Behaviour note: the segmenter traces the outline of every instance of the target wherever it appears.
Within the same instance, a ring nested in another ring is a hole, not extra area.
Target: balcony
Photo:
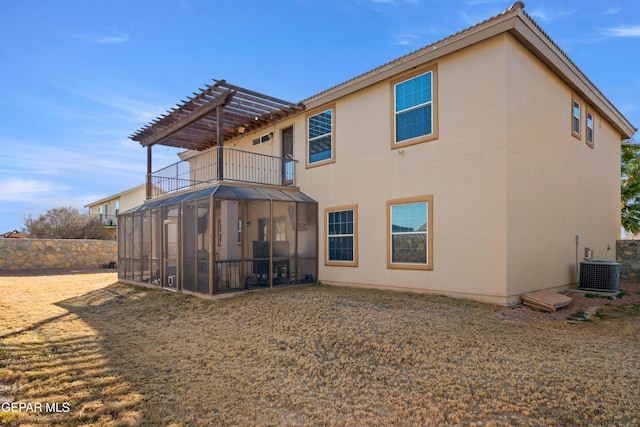
[[[97,219],[106,227],[116,227],[117,225],[117,215],[97,214],[85,214],[89,216],[88,217]]]
[[[176,192],[193,189],[221,181],[291,187],[295,186],[295,168],[296,160],[251,152],[225,147],[214,147],[190,159],[176,163],[156,171],[147,177],[147,182],[149,186],[147,194],[152,198]]]

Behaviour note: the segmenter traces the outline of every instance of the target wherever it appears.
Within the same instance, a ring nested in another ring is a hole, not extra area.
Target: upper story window
[[[594,117],[592,112],[587,109],[586,118],[586,144],[593,148],[594,146]]]
[[[329,107],[318,112],[307,115],[307,166],[315,166],[328,163],[335,161],[334,148],[334,106]]]
[[[581,136],[581,109],[582,111],[581,103],[574,97],[572,97],[572,135],[580,140]]]
[[[392,81],[392,94],[394,115],[393,120],[393,137],[392,149],[423,142],[437,138],[437,90],[436,65],[426,69],[422,69],[404,77]]]

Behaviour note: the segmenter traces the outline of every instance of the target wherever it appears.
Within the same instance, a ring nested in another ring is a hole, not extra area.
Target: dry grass
[[[0,412],[0,424],[15,425],[185,426],[196,425],[495,425],[640,425],[640,311],[634,302],[615,305],[615,315],[575,324],[543,317],[534,321],[522,319],[522,309],[512,309],[441,297],[312,285],[256,293],[215,301],[115,283],[114,273],[0,278],[0,401],[68,403],[69,412]]]

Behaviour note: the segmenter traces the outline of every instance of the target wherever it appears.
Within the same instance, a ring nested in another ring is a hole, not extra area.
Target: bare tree
[[[67,207],[49,209],[46,213],[39,216],[34,220],[30,214],[24,218],[24,230],[31,238],[73,239],[99,239],[104,240],[108,239],[108,235],[102,223],[96,218],[81,214],[77,208]]]

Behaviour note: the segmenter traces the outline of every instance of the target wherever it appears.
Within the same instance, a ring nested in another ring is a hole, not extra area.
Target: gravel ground
[[[510,310],[505,310],[505,317],[511,320],[528,321],[547,321],[572,323],[590,320],[594,318],[616,317],[621,309],[630,305],[640,305],[640,283],[622,281],[620,287],[621,293],[612,293],[585,291],[575,289],[563,292],[572,298],[571,303],[567,306],[550,313],[522,305],[517,306]]]
[[[187,426],[235,425],[412,426],[468,425],[521,426],[640,425],[640,287],[623,283],[624,297],[614,300],[581,296],[556,313],[545,313],[525,307],[509,308],[437,296],[313,285],[263,291],[216,301],[115,283],[114,273],[44,276],[0,277],[0,401],[68,404],[68,412],[0,412],[0,424],[14,425]]]

